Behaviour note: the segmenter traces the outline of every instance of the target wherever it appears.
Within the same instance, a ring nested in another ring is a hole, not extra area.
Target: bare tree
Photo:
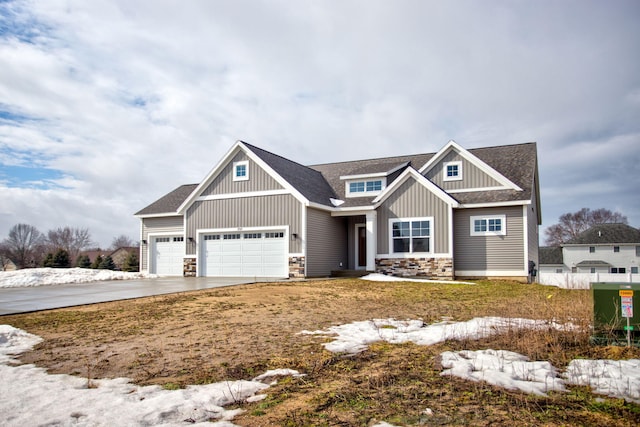
[[[123,234],[113,239],[112,243],[111,244],[111,249],[115,250],[119,248],[126,247],[132,247],[136,246],[136,245],[132,239],[127,236]]]
[[[26,224],[17,224],[10,229],[8,237],[3,242],[7,256],[15,263],[18,268],[33,267],[38,263],[36,258],[43,241],[43,235],[34,226]]]
[[[583,208],[575,213],[565,213],[559,217],[559,223],[551,226],[545,230],[546,238],[546,244],[550,246],[557,246],[566,242],[574,238],[594,225],[606,223],[619,223],[628,224],[627,217],[618,212],[613,212],[604,208],[597,209],[592,211],[588,208]]]
[[[67,226],[63,228],[58,228],[54,230],[49,230],[47,236],[47,245],[49,246],[49,250],[52,252],[58,249],[64,249],[69,255],[71,260],[76,260],[81,250],[93,245],[90,234],[88,229],[72,228]]]

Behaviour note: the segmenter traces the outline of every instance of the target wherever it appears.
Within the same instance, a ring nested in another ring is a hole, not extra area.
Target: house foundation
[[[418,277],[441,280],[452,280],[454,279],[452,258],[384,258],[380,259],[376,259],[376,272],[388,275],[400,277]]]

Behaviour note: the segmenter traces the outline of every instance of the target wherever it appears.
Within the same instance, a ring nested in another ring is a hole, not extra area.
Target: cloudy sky
[[[304,164],[438,151],[450,138],[467,148],[537,141],[538,145],[544,228],[556,222],[562,213],[603,207],[623,213],[636,228],[640,223],[640,1],[331,1],[196,1],[0,0],[0,240],[15,223],[31,223],[43,232],[61,226],[88,227],[96,243],[106,247],[120,233],[138,240],[138,221],[132,214],[179,185],[199,182],[236,140],[241,139]]]

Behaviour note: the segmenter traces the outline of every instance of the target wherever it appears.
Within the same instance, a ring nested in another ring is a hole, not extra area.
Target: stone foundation
[[[191,258],[192,257],[188,258],[184,258],[183,263],[183,276],[186,277],[196,277],[197,272],[196,271],[196,259],[195,257]]]
[[[289,278],[305,278],[305,257],[301,256],[297,256],[295,257],[289,257]]]
[[[453,267],[453,260],[449,258],[385,258],[383,259],[376,259],[376,272],[388,275],[400,277],[418,277],[441,280],[454,280]]]

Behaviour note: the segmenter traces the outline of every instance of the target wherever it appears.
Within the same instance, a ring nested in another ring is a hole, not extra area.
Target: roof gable
[[[376,197],[373,201],[377,208],[382,203],[405,182],[409,179],[413,178],[417,182],[426,188],[432,193],[449,205],[457,207],[459,203],[443,190],[427,179],[412,167],[407,167],[401,175],[383,190],[381,194]]]
[[[425,164],[420,168],[419,172],[425,175],[429,174],[434,168],[438,169],[442,167],[442,163],[453,151],[485,174],[500,186],[504,187],[503,189],[522,191],[520,187],[482,160],[452,140],[451,140]]]

